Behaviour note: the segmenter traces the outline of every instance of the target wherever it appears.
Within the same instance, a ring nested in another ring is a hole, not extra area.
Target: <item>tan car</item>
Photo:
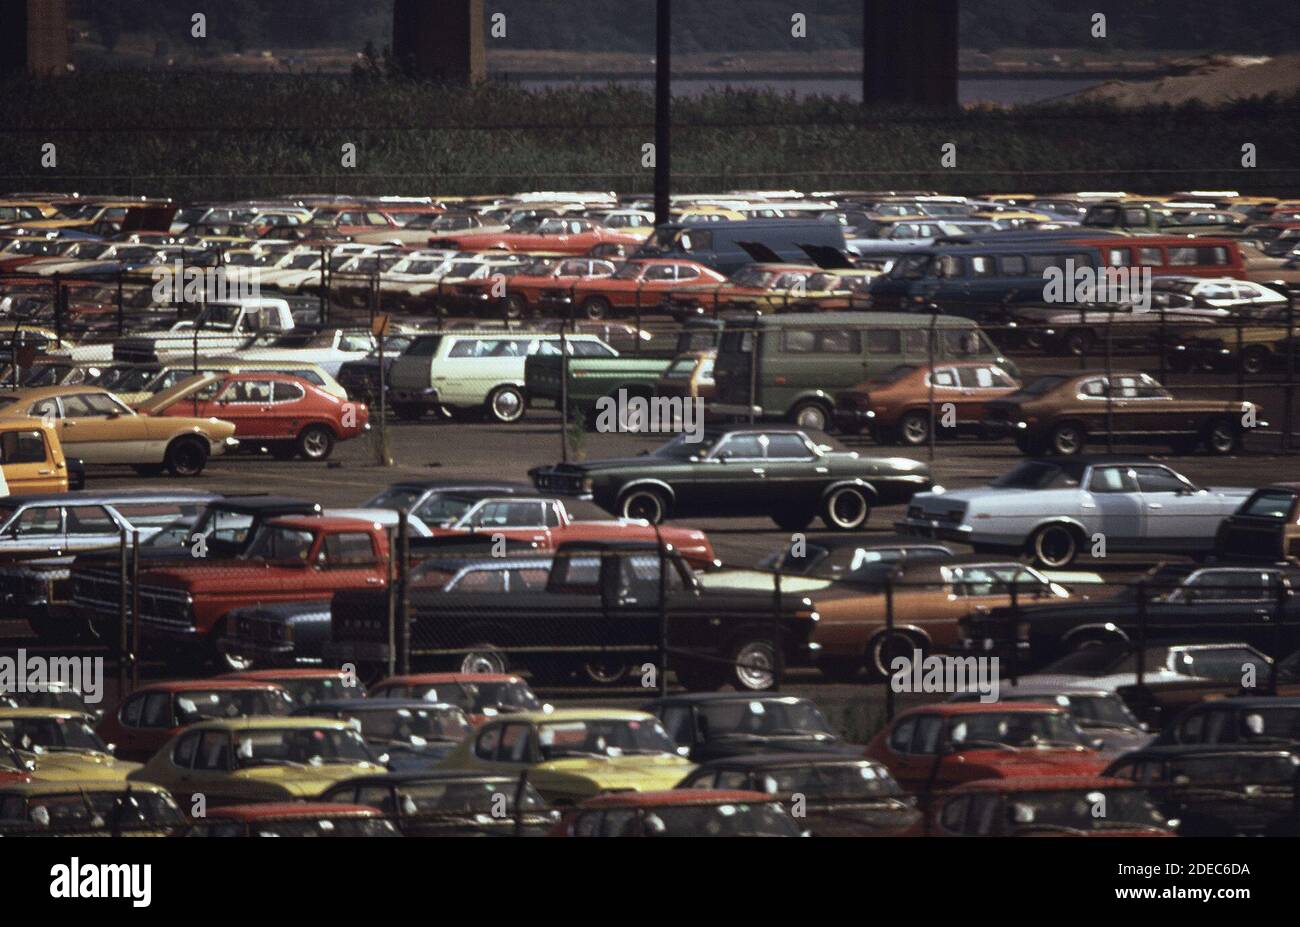
[[[67,456],[81,459],[87,465],[128,464],[144,475],[155,475],[165,469],[175,476],[197,476],[211,457],[236,446],[234,423],[214,418],[153,417],[137,413],[110,392],[99,387],[69,386],[14,391],[0,396],[0,418],[37,418],[55,429]]]
[[[875,564],[860,571],[852,582],[808,593],[820,617],[811,641],[820,646],[816,666],[830,679],[852,681],[864,667],[876,679],[889,676],[891,664],[901,656],[911,660],[916,649],[926,655],[953,651],[960,643],[959,619],[1011,604],[1014,586],[1016,603],[1026,605],[1070,598],[1070,592],[1038,570],[1016,561],[981,558],[922,560]],[[890,632],[887,615],[892,602],[893,628]]]
[[[1258,488],[1233,514],[1221,522],[1216,539],[1216,553],[1226,559],[1274,561],[1286,560],[1300,564],[1300,482],[1278,482]]]

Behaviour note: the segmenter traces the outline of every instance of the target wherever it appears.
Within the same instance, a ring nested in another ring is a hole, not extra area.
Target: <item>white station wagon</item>
[[[497,332],[443,332],[418,336],[394,363],[389,374],[389,397],[395,413],[403,419],[415,420],[432,408],[450,414],[458,412],[483,412],[491,420],[508,424],[521,420],[528,406],[525,388],[525,361],[532,354],[560,354],[560,335],[532,332]],[[575,357],[617,357],[619,352],[594,335],[574,334],[566,336],[569,354]]]

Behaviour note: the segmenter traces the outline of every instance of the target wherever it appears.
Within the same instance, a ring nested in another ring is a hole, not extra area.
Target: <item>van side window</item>
[[[1120,267],[1129,265],[1129,252],[1127,248],[1111,248],[1107,250],[1106,264],[1109,266]]]
[[[902,333],[898,330],[873,329],[867,333],[867,350],[869,354],[879,354],[896,355],[901,353],[902,341]]]
[[[860,333],[855,331],[831,329],[803,330],[786,329],[782,333],[781,346],[782,352],[794,354],[841,354],[860,353]]]
[[[987,256],[973,256],[969,258],[970,264],[971,276],[976,277],[986,277],[995,276],[995,269],[993,259]]]
[[[1000,272],[1002,276],[1022,276],[1026,274],[1026,263],[1025,258],[1021,255],[1007,255],[999,258]]]
[[[1145,247],[1140,249],[1139,254],[1139,265],[1144,266],[1162,266],[1164,262],[1161,248],[1151,247]]]
[[[965,276],[965,258],[946,255],[941,258],[938,265],[938,276],[945,278],[957,278]]]
[[[1191,266],[1197,264],[1197,249],[1192,247],[1169,248],[1169,266]]]

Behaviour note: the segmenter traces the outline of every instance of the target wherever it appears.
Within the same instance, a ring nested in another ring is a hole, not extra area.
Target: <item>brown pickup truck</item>
[[[223,561],[196,559],[149,567],[140,574],[140,620],[142,640],[149,644],[176,647],[188,655],[211,658],[234,669],[246,668],[238,658],[226,658],[217,648],[228,612],[244,606],[327,598],[341,589],[386,589],[389,552],[387,530],[376,522],[340,517],[285,516],[264,523],[239,559]],[[118,608],[116,584],[107,595],[94,575],[80,574],[74,578],[74,602],[90,621],[115,622]]]
[[[988,403],[983,427],[989,437],[1011,436],[1024,454],[1070,456],[1083,453],[1088,444],[1104,441],[1108,433],[1119,442],[1166,444],[1176,453],[1190,453],[1202,444],[1210,454],[1227,455],[1238,449],[1244,432],[1252,427],[1265,427],[1260,408],[1251,402],[1210,399],[1177,399],[1154,378],[1140,372],[1115,372],[1110,375],[1094,371],[1073,375],[1054,374],[1042,376],[1018,392]]]

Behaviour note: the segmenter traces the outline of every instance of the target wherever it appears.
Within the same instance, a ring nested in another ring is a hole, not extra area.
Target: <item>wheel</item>
[[[527,407],[525,396],[520,388],[511,384],[496,387],[489,396],[486,405],[487,416],[496,422],[509,424],[519,421],[523,416]]]
[[[620,501],[618,508],[624,518],[642,519],[653,524],[659,524],[666,518],[668,511],[668,501],[661,491],[651,488],[636,488],[625,494]]]
[[[1263,373],[1268,367],[1270,356],[1268,349],[1255,346],[1251,346],[1243,351],[1240,362],[1241,368],[1244,373],[1253,375]]]
[[[177,477],[194,477],[199,475],[205,467],[209,454],[206,444],[198,439],[186,437],[175,440],[167,449],[163,465],[170,474]]]
[[[900,420],[898,432],[904,445],[919,446],[929,443],[930,419],[929,413],[915,410],[905,414]]]
[[[424,413],[424,409],[421,405],[401,403],[393,406],[394,413],[400,420],[407,421],[416,421],[422,418]]]
[[[842,657],[838,658],[822,658],[817,661],[817,670],[830,681],[841,683],[851,683],[856,681],[863,667],[862,661],[858,659]]]
[[[581,311],[586,318],[592,320],[598,320],[606,318],[611,313],[611,304],[605,297],[599,296],[590,296],[581,303]]]
[[[603,686],[614,685],[626,678],[630,669],[628,664],[615,658],[606,658],[587,661],[582,665],[583,673],[590,682]]]
[[[764,691],[774,688],[778,681],[779,663],[777,651],[772,642],[761,638],[745,639],[732,646],[729,656],[732,664],[728,681],[738,689],[744,691]]]
[[[888,679],[893,673],[892,665],[899,657],[912,661],[917,650],[921,650],[923,659],[925,649],[912,635],[906,632],[896,630],[892,632],[881,632],[874,637],[868,647],[868,665],[879,678]]]
[[[843,486],[832,491],[827,497],[824,503],[822,518],[827,527],[837,530],[845,531],[857,529],[867,522],[870,512],[870,504],[864,490],[854,486]]]
[[[503,311],[505,318],[512,320],[522,319],[527,314],[527,301],[525,297],[517,293],[506,295],[503,305]]]
[[[830,412],[824,404],[814,401],[804,401],[795,406],[791,411],[790,416],[792,423],[802,428],[817,431],[825,431],[828,425],[830,417]]]
[[[269,451],[272,457],[279,460],[285,461],[293,459],[297,453],[297,446],[292,442],[274,442],[269,447]]]
[[[1028,545],[1030,553],[1037,565],[1048,568],[1057,569],[1068,567],[1077,557],[1079,550],[1079,540],[1074,530],[1065,524],[1050,524],[1038,528],[1031,537]]]
[[[1087,435],[1082,426],[1073,422],[1064,422],[1055,426],[1052,430],[1048,443],[1049,450],[1053,453],[1060,456],[1074,456],[1082,453],[1086,445]]]
[[[461,659],[459,666],[459,672],[466,674],[498,674],[506,672],[506,658],[490,644],[484,643],[475,645],[475,649],[465,653]]]
[[[813,513],[805,511],[786,510],[774,512],[771,517],[775,524],[784,531],[800,531],[807,527],[813,517]]]
[[[330,429],[321,425],[311,425],[304,429],[297,439],[297,452],[304,459],[310,461],[319,461],[327,459],[331,454],[334,444],[334,436]]]
[[[1230,454],[1237,449],[1239,441],[1239,434],[1231,421],[1225,418],[1212,420],[1206,427],[1203,434],[1203,441],[1208,452],[1213,455],[1222,456]]]
[[[132,465],[132,469],[139,475],[147,477],[156,477],[162,474],[165,468],[162,464],[150,464],[148,465],[139,464]]]
[[[1078,329],[1068,332],[1065,341],[1067,352],[1075,356],[1083,356],[1090,353],[1096,338],[1091,331],[1086,329]]]

